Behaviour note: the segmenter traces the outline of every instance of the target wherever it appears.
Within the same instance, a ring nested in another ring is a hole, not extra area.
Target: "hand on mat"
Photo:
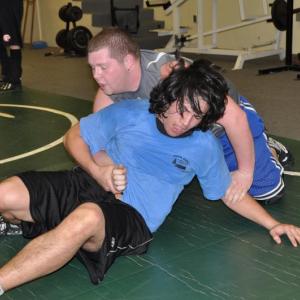
[[[239,201],[243,198],[250,188],[252,183],[252,176],[247,173],[238,170],[231,173],[232,181],[229,187],[226,192],[224,199],[227,202],[235,203]]]
[[[117,191],[115,194],[116,198],[118,198],[118,200],[120,196],[125,189],[127,184],[127,172],[126,168],[122,165],[116,165],[112,171],[112,178],[114,186]]]
[[[269,232],[272,237],[277,244],[281,244],[281,240],[280,236],[284,234],[286,234],[293,246],[296,247],[299,245],[300,245],[300,228],[293,225],[287,224],[282,224],[280,223],[271,228]]]

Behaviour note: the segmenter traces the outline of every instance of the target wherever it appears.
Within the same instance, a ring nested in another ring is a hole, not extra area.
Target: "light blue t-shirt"
[[[142,215],[151,231],[155,231],[162,223],[171,210],[173,205],[183,188],[187,184],[197,175],[205,197],[211,200],[216,200],[223,197],[231,181],[231,177],[224,159],[223,151],[218,141],[211,132],[194,131],[190,136],[175,138],[162,134],[157,128],[155,115],[148,112],[149,104],[148,100],[124,100],[79,120],[81,135],[93,155],[104,149],[116,164],[123,164],[127,169],[128,184],[123,194],[123,201],[132,206]]]

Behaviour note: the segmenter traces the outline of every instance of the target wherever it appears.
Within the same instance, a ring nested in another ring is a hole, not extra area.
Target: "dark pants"
[[[21,65],[22,61],[21,49],[10,49],[10,46],[16,45],[22,48],[23,45],[21,33],[21,28],[23,12],[23,0],[2,0],[0,6],[0,38],[1,36],[0,45],[0,60],[2,68],[1,72],[3,81],[8,82],[15,84],[19,84],[21,81],[22,69]],[[3,36],[7,34],[11,37],[10,41],[6,42],[3,41]]]

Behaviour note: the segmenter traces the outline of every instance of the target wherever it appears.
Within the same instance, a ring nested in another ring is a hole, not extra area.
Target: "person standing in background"
[[[0,3],[0,53],[1,71],[0,92],[16,91],[21,89],[22,61],[22,51],[23,43],[21,33],[21,28],[23,13],[23,0],[2,0]]]

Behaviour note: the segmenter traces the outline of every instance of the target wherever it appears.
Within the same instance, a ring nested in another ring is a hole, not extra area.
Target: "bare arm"
[[[111,98],[107,95],[99,88],[96,94],[94,101],[93,108],[93,112],[96,112],[112,104],[113,102]]]
[[[274,219],[267,211],[250,196],[247,193],[242,200],[234,203],[230,201],[223,200],[226,205],[231,209],[242,216],[268,229],[270,234],[276,243],[279,244],[281,243],[280,235],[286,234],[294,247],[297,247],[298,244],[300,244],[300,228],[293,225],[287,224],[283,224]]]
[[[238,169],[232,173],[232,183],[226,194],[226,198],[234,202],[242,199],[248,191],[252,183],[253,177],[255,158],[253,139],[245,112],[235,103],[231,97],[228,97],[228,103],[227,103],[224,116],[217,122],[224,127],[228,137],[234,149],[238,164]]]
[[[80,127],[78,123],[71,128],[66,134],[64,138],[64,144],[66,149],[70,154],[82,168],[94,178],[105,190],[110,191],[115,194],[118,194],[124,190],[126,185],[126,170],[124,167],[115,165],[104,151],[97,152],[95,156],[92,156],[88,147],[80,135]]]

